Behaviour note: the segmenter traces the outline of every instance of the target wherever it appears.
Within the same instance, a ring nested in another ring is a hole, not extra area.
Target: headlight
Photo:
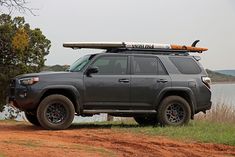
[[[28,78],[23,78],[19,80],[19,84],[24,85],[32,85],[38,82],[39,82],[39,77],[26,77]]]

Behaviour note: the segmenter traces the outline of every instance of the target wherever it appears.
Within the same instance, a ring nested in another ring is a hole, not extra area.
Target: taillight
[[[202,79],[203,83],[210,89],[211,79],[209,77],[205,76],[203,76]]]

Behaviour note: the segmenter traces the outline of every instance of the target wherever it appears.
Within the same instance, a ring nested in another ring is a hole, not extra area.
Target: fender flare
[[[187,93],[189,97],[191,102],[189,103],[191,104],[189,104],[191,108],[192,116],[195,114],[196,108],[196,100],[193,92],[190,88],[186,87],[168,87],[166,88],[165,88],[161,91],[160,92],[157,96],[157,98],[155,100],[155,104],[156,108],[157,108],[159,104],[160,104],[166,93],[171,92],[185,92]]]
[[[74,86],[70,85],[51,85],[47,86],[41,90],[40,95],[37,101],[39,105],[39,103],[44,94],[49,90],[54,90],[58,89],[59,90],[66,90],[70,91],[73,95],[73,96],[75,99],[76,103],[74,104],[75,110],[78,113],[80,113],[82,109],[82,105],[80,104],[82,104],[80,99],[81,97],[79,92]]]

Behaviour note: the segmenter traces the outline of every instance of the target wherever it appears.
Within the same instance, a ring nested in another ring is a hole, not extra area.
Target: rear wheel
[[[62,95],[60,95],[54,94],[56,95],[51,95],[43,99],[41,103],[40,103],[37,111],[37,115],[39,122],[43,128],[52,130],[56,130],[65,129],[69,127],[74,119],[75,111],[73,104],[68,98]]]
[[[25,112],[25,116],[28,121],[32,124],[38,126],[40,126],[40,124],[37,118],[36,113],[30,112]]]
[[[158,121],[156,115],[146,115],[144,116],[135,116],[134,118],[136,122],[140,125],[157,125],[158,123]]]
[[[191,109],[187,101],[183,98],[179,96],[168,96],[162,101],[158,108],[157,118],[159,119],[160,124],[164,126],[164,125],[177,126],[183,125],[188,123],[190,119],[191,115]]]

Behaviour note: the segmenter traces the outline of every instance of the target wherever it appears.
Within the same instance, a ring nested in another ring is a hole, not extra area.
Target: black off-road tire
[[[74,118],[75,112],[74,106],[72,102],[66,97],[62,95],[54,94],[55,95],[50,95],[43,99],[39,105],[38,109],[37,110],[37,115],[39,122],[43,128],[50,130],[58,130],[67,129],[71,124]]]
[[[37,126],[41,126],[37,118],[37,117],[36,113],[29,112],[25,112],[25,116],[28,121],[29,122],[34,125]]]
[[[179,96],[169,96],[165,98],[164,98],[160,105],[159,105],[157,113],[157,118],[159,121],[160,125],[165,126],[165,125],[172,126],[179,126],[188,124],[189,121],[191,117],[191,109],[188,102],[183,98]]]
[[[147,115],[143,116],[135,116],[134,118],[136,122],[140,125],[144,125],[142,126],[147,125],[157,125],[158,123],[157,116],[155,115]]]

